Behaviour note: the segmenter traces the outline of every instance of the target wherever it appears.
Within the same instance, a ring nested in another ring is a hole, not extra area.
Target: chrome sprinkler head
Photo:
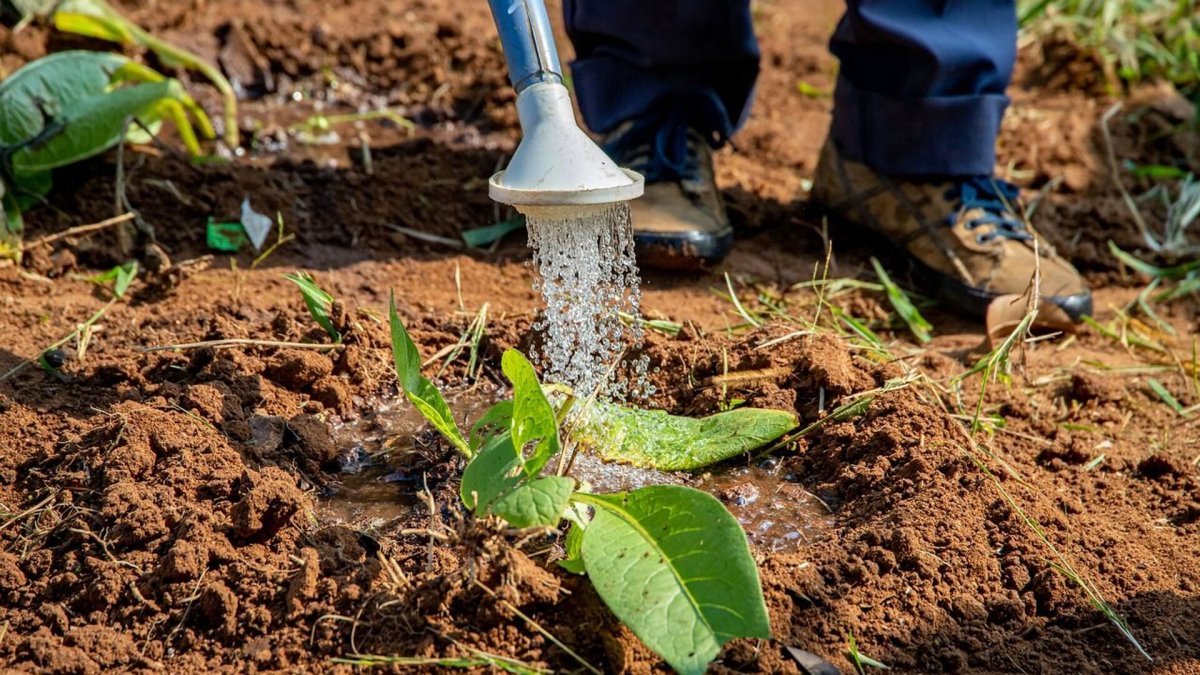
[[[517,93],[517,108],[523,137],[506,170],[496,173],[489,181],[489,194],[492,199],[521,209],[528,207],[603,205],[628,201],[641,196],[644,190],[644,178],[636,172],[619,167],[577,126],[569,92],[562,83],[561,69],[544,4],[539,0],[489,0],[509,67],[510,79]]]

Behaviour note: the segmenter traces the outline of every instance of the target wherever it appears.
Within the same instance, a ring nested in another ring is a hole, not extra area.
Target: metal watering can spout
[[[517,94],[517,107],[523,138],[506,170],[491,176],[488,193],[494,200],[517,207],[601,205],[627,201],[641,196],[644,188],[644,178],[638,173],[620,168],[577,126],[569,92],[562,83],[562,69],[556,50],[549,20],[542,0],[489,0],[508,66],[510,79]]]

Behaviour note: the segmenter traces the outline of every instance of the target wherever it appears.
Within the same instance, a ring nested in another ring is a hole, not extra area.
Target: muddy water
[[[734,466],[697,474],[671,473],[607,463],[581,451],[571,459],[570,474],[592,491],[608,493],[661,484],[688,485],[717,495],[744,528],[753,545],[771,551],[795,550],[828,534],[833,526],[832,514],[825,504],[804,489],[797,476],[784,473],[773,458],[751,466]],[[415,442],[428,436],[425,422],[407,401],[397,399],[381,406],[371,415],[336,427],[335,439],[342,449],[340,487],[320,502],[318,516],[325,521],[367,526],[407,515],[417,504],[421,476],[408,473]],[[463,428],[485,411],[497,396],[477,391],[446,397]]]

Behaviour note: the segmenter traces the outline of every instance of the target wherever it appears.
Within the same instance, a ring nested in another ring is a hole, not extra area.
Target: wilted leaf
[[[742,408],[699,419],[669,415],[665,412],[622,407],[598,402],[572,433],[573,440],[584,443],[605,460],[664,470],[693,470],[734,457],[763,446],[779,438],[798,425],[797,416],[787,411]]]

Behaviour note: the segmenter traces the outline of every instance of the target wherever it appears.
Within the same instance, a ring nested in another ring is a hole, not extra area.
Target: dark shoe
[[[634,123],[628,123],[605,139],[604,147],[618,164],[643,174],[646,180],[645,195],[631,203],[635,248],[639,265],[648,268],[671,269],[695,269],[719,263],[727,256],[732,246],[733,236],[723,201],[715,184],[711,146],[699,132],[683,127],[666,127],[646,133]]]
[[[1068,327],[1093,312],[1092,294],[1074,267],[1055,252],[1052,246],[1039,237],[1035,253],[1035,235],[1026,228],[1017,206],[1018,188],[993,177],[966,177],[934,182],[919,182],[890,178],[842,157],[831,139],[826,142],[819,161],[812,189],[813,202],[833,217],[879,232],[910,258],[930,284],[929,292],[948,304],[976,316],[983,316],[989,304],[1000,296],[1019,296],[1028,289],[1035,270],[1040,268],[1041,307],[1039,324]]]

